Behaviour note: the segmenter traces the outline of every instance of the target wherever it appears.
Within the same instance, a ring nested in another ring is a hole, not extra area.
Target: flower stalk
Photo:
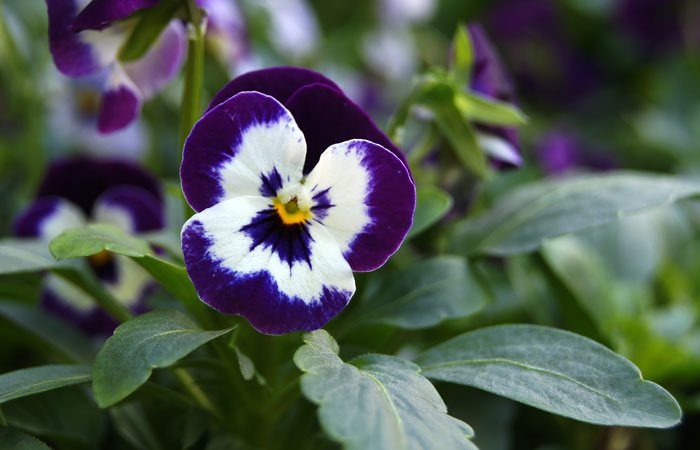
[[[194,0],[187,0],[187,8],[190,20],[188,27],[188,43],[187,60],[185,70],[185,82],[184,86],[179,131],[179,144],[181,149],[192,127],[201,114],[200,108],[203,77],[205,45],[205,36],[207,25],[207,19],[198,8]]]

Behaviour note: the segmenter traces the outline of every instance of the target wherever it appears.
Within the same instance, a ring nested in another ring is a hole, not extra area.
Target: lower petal
[[[223,313],[243,315],[258,331],[269,334],[279,334],[302,330],[319,329],[345,307],[355,290],[352,272],[333,237],[318,223],[309,223],[306,257],[291,260],[280,256],[273,241],[260,244],[269,237],[252,235],[244,230],[262,213],[272,207],[268,200],[261,197],[240,197],[219,203],[193,216],[185,225],[182,232],[183,251],[188,272],[201,299],[210,306]]]
[[[312,190],[316,205],[312,210],[338,243],[345,257],[354,271],[369,271],[380,267],[399,248],[412,224],[416,198],[415,187],[407,168],[393,153],[378,144],[362,140],[352,140],[331,146],[323,152],[319,161],[307,178],[306,183]]]
[[[140,92],[129,78],[119,66],[115,66],[110,75],[107,87],[102,97],[98,119],[98,131],[102,133],[108,133],[123,129],[127,126],[137,117],[142,101]]]
[[[36,200],[19,215],[15,221],[14,226],[14,231],[17,236],[28,237],[40,237],[48,240],[52,239],[67,229],[80,227],[85,224],[85,216],[80,208],[68,201],[58,197],[44,197]]]
[[[49,32],[49,43],[54,62],[58,69],[66,76],[77,77],[89,74],[101,68],[102,64],[91,45],[81,39],[80,35],[74,31],[72,25],[79,8],[80,0],[46,0],[48,12]]]

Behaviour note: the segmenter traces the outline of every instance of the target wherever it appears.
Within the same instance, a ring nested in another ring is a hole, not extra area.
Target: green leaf
[[[468,32],[467,27],[463,24],[458,24],[452,43],[453,53],[452,67],[451,68],[455,78],[459,84],[465,86],[469,84],[470,77],[474,60],[474,51],[470,36]]]
[[[58,260],[91,256],[106,250],[126,256],[135,257],[143,257],[153,252],[146,241],[128,235],[115,225],[98,223],[99,224],[91,224],[81,228],[70,229],[62,233],[51,241],[49,248],[52,255]]]
[[[0,427],[0,448],[10,450],[51,450],[51,448],[36,438],[19,430],[5,427]]]
[[[86,382],[90,380],[91,376],[91,371],[90,367],[82,365],[47,365],[18,370],[0,375],[0,404],[11,400],[36,394],[54,389]]]
[[[163,368],[169,366],[204,344],[232,330],[203,331],[188,317],[176,310],[158,310],[137,317],[120,325],[106,342],[98,354],[95,362],[93,374],[93,389],[99,406],[104,408],[117,403],[132,393],[146,381],[154,368]]]
[[[10,238],[0,240],[0,274],[5,274],[25,272],[39,271],[66,266],[66,263],[57,261],[51,256],[46,241],[35,239],[21,239]]]
[[[455,104],[464,116],[466,120],[472,120],[491,125],[514,126],[523,125],[527,123],[527,118],[517,107],[511,104],[487,98],[478,94],[465,92],[458,92],[455,96]]]
[[[435,123],[442,134],[448,142],[465,168],[480,178],[486,178],[490,173],[486,156],[479,145],[477,139],[476,132],[468,120],[464,119],[461,111],[456,107],[454,89],[445,81],[429,81],[425,86],[417,102],[429,109],[433,114]]]
[[[595,424],[660,428],[671,427],[680,421],[681,411],[675,399],[659,385],[642,379],[639,369],[627,360],[592,340],[569,332],[547,327],[528,325],[503,325],[468,332],[426,351],[416,360],[427,378],[471,386],[503,396],[552,413]]]
[[[448,193],[434,186],[427,186],[417,189],[417,201],[413,224],[406,238],[410,239],[420,234],[445,216],[452,206],[452,199]]]
[[[159,450],[164,449],[158,438],[140,404],[136,403],[127,403],[109,408],[109,412],[117,432],[122,438],[135,448],[139,450]]]
[[[143,11],[138,22],[134,27],[126,41],[119,51],[119,61],[126,62],[134,61],[142,57],[157,40],[174,15],[180,5],[179,1],[171,0],[162,1],[156,6]]]
[[[394,357],[383,355],[367,355],[345,363],[338,356],[338,344],[324,329],[304,335],[305,344],[294,355],[295,364],[305,373],[301,379],[301,389],[306,398],[319,405],[318,415],[321,425],[329,437],[342,444],[345,450],[395,450],[425,448],[446,450],[455,449],[476,449],[469,439],[474,434],[468,425],[448,415],[444,403],[431,383],[420,375],[420,370],[414,363]]]
[[[469,254],[485,254],[503,256],[525,253],[535,250],[547,239],[609,223],[623,216],[665,205],[700,194],[700,183],[677,177],[628,172],[618,172],[600,175],[581,175],[559,180],[547,180],[519,188],[515,192],[505,195],[497,204],[484,214],[474,219],[468,219],[457,226],[449,248],[453,251],[462,251]]]
[[[0,301],[0,315],[14,324],[40,338],[43,342],[74,360],[82,362],[92,362],[96,354],[96,350],[91,344],[88,338],[74,328],[34,307],[27,306],[11,302]]]
[[[485,305],[486,300],[464,259],[453,256],[442,256],[419,262],[387,276],[384,282],[366,294],[365,301],[354,311],[348,320],[355,328],[361,324],[382,323],[406,329],[418,329],[432,327],[445,320],[466,317],[481,309]]]

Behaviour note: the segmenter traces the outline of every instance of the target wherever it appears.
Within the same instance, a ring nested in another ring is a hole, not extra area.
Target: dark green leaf
[[[54,389],[86,382],[90,380],[91,376],[91,370],[89,366],[77,365],[48,365],[18,370],[0,375],[0,404],[11,400],[36,394]]]
[[[93,388],[98,404],[102,407],[108,407],[125,398],[143,384],[149,377],[153,368],[166,368],[207,342],[232,330],[203,331],[188,317],[176,310],[158,310],[137,317],[120,325],[106,342],[98,354],[94,365]]]
[[[452,206],[452,199],[448,193],[434,186],[427,186],[417,189],[417,198],[416,207],[413,224],[408,234],[407,239],[411,239],[427,229],[445,216]]]
[[[386,281],[368,293],[364,302],[356,309],[348,320],[355,326],[362,324],[377,323],[388,324],[407,329],[427,328],[436,325],[445,320],[466,317],[481,309],[485,305],[486,300],[478,285],[473,278],[470,270],[463,258],[450,256],[443,256],[420,262],[387,276]]]
[[[432,379],[473,386],[556,414],[595,424],[661,428],[671,427],[680,421],[681,411],[675,399],[659,385],[643,380],[637,367],[627,360],[592,340],[569,332],[547,327],[528,325],[505,325],[481,329],[458,336],[423,353],[417,360],[424,375]]]
[[[181,2],[170,0],[166,0],[161,2],[156,7],[150,8],[144,11],[124,44],[119,51],[119,61],[126,62],[134,61],[142,57],[155,42],[173,17]]]
[[[109,413],[115,426],[116,430],[122,438],[135,448],[141,450],[160,450],[164,448],[160,443],[154,430],[140,405],[136,403],[126,403],[109,409]]]
[[[628,172],[618,172],[601,175],[581,175],[559,180],[548,180],[531,184],[507,195],[486,213],[476,218],[467,220],[458,225],[450,247],[452,251],[459,250],[470,254],[511,255],[529,252],[538,248],[544,240],[572,232],[584,230],[611,222],[622,216],[671,203],[700,194],[700,183],[677,177]]]
[[[7,450],[51,450],[51,448],[36,438],[19,430],[5,427],[0,427],[0,449]]]
[[[0,302],[0,315],[21,328],[39,337],[46,343],[76,361],[91,362],[96,354],[96,350],[91,344],[88,338],[74,328],[34,307],[30,307],[12,302]]]
[[[345,364],[339,357],[337,344],[327,332],[321,330],[304,335],[305,343],[294,356],[295,363],[305,373],[301,379],[302,392],[311,401],[319,405],[318,415],[321,425],[329,437],[342,444],[346,450],[461,449],[475,449],[469,439],[474,434],[468,425],[448,415],[444,403],[431,383],[420,375],[420,369],[412,362],[385,355],[367,355]]]

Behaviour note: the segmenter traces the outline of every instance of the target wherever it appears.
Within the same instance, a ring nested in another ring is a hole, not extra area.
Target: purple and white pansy
[[[182,242],[187,270],[202,301],[223,313],[244,315],[257,330],[271,335],[320,328],[345,307],[356,289],[352,271],[370,271],[382,266],[399,247],[411,225],[415,204],[415,187],[403,155],[356,104],[349,100],[331,80],[306,69],[282,67],[250,72],[231,81],[217,94],[205,115],[197,122],[186,142],[181,169],[182,187],[187,200],[197,213],[182,228]]]
[[[161,229],[164,225],[164,215],[160,191],[156,180],[140,168],[122,160],[114,159],[97,160],[82,157],[60,161],[51,165],[38,191],[36,200],[20,213],[14,224],[15,234],[22,237],[34,237],[49,241],[67,229],[80,227],[92,222],[108,223],[116,225],[129,234]],[[44,281],[40,303],[46,310],[75,324],[91,334],[111,333],[117,323],[88,296],[74,285],[52,274],[47,274]],[[112,295],[135,313],[145,312],[145,298],[154,286],[152,279],[141,267],[126,257],[103,252],[86,259],[89,267]]]
[[[135,23],[129,16],[137,11],[157,5],[158,0],[68,0],[46,0],[48,11],[50,49],[56,66],[64,75],[75,78],[106,71],[97,126],[101,133],[113,132],[128,126],[138,115],[142,102],[153,96],[178,73],[185,53],[186,36],[183,24],[177,19],[168,24],[152,47],[138,60],[126,62],[119,61],[118,54]]]
[[[477,24],[471,24],[467,26],[474,52],[474,62],[469,85],[470,90],[485,97],[509,103],[515,103],[515,94],[512,82],[499,57],[481,26]],[[477,137],[481,147],[495,163],[505,166],[519,166],[523,163],[519,148],[518,130],[514,127],[492,126],[476,123],[478,133]]]

